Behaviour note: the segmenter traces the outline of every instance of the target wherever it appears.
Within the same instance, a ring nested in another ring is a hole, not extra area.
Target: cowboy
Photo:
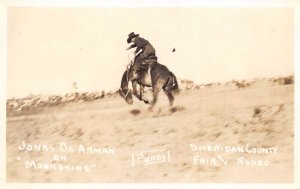
[[[128,35],[127,43],[128,43],[132,42],[133,44],[125,50],[128,50],[136,47],[135,54],[135,59],[133,68],[136,76],[137,69],[138,70],[142,67],[150,68],[157,60],[157,58],[155,54],[155,50],[152,45],[148,41],[143,38],[139,37],[139,34],[134,34],[136,33],[132,32]]]

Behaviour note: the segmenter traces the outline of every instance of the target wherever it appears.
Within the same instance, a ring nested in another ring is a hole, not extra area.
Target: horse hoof
[[[152,106],[148,108],[148,111],[153,112],[153,107]]]

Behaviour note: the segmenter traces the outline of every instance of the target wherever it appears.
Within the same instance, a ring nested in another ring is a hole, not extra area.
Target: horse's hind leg
[[[168,97],[170,106],[172,106],[174,101],[174,97],[171,91],[169,90],[164,89],[164,92],[167,96]]]
[[[160,89],[156,88],[154,88],[153,91],[153,98],[151,102],[151,104],[149,109],[151,112],[153,108],[157,101],[158,96]]]
[[[149,109],[151,112],[153,108],[157,101],[158,95],[160,91],[164,86],[165,84],[165,80],[160,77],[157,77],[155,73],[154,75],[152,70],[151,73],[151,78],[152,88],[153,98],[151,102],[151,105]]]

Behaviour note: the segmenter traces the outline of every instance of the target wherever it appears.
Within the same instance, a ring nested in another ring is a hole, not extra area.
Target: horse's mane
[[[121,88],[124,84],[124,87],[126,85],[127,87],[128,83],[128,70],[125,70],[125,72],[123,74],[121,82]]]

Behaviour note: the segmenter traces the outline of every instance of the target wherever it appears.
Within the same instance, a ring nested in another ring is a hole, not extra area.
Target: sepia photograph
[[[252,7],[174,6],[166,7],[136,6],[78,7],[9,6],[6,10],[6,56],[5,157],[5,179],[7,183],[172,183],[238,183],[261,183],[294,184],[295,108],[294,96],[295,82],[295,7]]]

